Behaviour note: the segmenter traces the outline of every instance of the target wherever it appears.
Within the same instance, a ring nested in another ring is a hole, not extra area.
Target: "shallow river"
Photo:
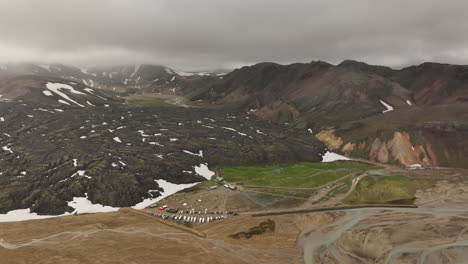
[[[392,220],[384,223],[377,221],[373,223],[362,224],[358,223],[369,216],[385,214],[398,213],[427,214],[429,218],[450,217],[458,217],[468,219],[468,208],[455,209],[437,208],[368,208],[364,209],[358,209],[341,212],[338,220],[332,223],[324,225],[318,228],[312,228],[303,232],[300,238],[302,242],[304,253],[304,260],[306,264],[319,263],[317,259],[323,260],[325,253],[334,257],[340,263],[348,263],[342,257],[352,253],[342,251],[340,247],[335,244],[342,234],[354,227],[363,228],[386,224],[392,224]],[[382,263],[388,264],[395,263],[396,258],[406,253],[416,253],[420,254],[419,263],[436,263],[429,260],[432,254],[445,249],[462,249],[456,253],[463,254],[462,259],[468,259],[468,240],[462,240],[455,238],[453,243],[441,244],[430,247],[425,247],[417,243],[408,243],[392,248]],[[460,235],[468,231],[468,227],[460,227]],[[453,263],[462,263],[459,256]]]

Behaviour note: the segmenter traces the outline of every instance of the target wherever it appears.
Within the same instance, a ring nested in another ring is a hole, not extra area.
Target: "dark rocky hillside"
[[[376,65],[370,65],[364,62],[361,62],[353,60],[346,60],[342,62],[337,66],[344,68],[355,69],[356,69],[364,72],[376,74],[385,77],[392,76],[398,70],[395,70],[389,67]]]
[[[157,108],[153,107],[137,108],[125,106],[120,99],[99,91],[88,92],[79,84],[71,84],[75,91],[59,88],[61,92],[77,103],[86,106],[82,108],[68,100],[69,104],[58,103],[58,98],[64,98],[53,91],[50,97],[41,92],[46,89],[44,81],[27,77],[20,83],[21,78],[8,80],[5,87],[1,87],[0,93],[5,93],[0,104],[0,139],[2,143],[0,155],[0,213],[21,208],[28,208],[40,214],[60,214],[71,210],[66,203],[76,197],[84,197],[86,193],[90,202],[113,206],[132,206],[147,198],[157,197],[162,190],[155,180],[162,179],[177,184],[199,182],[206,179],[196,172],[206,164],[213,170],[219,165],[243,165],[269,163],[284,163],[302,161],[320,161],[326,147],[306,131],[293,130],[259,119],[252,115],[197,108]],[[97,106],[85,105],[86,100]]]
[[[82,69],[60,65],[35,65],[31,64],[9,65],[0,70],[0,83],[9,88],[9,96],[20,96],[14,87],[21,87],[21,82],[16,85],[12,80],[21,73],[37,78],[65,79],[76,84],[77,89],[88,87],[100,89],[109,95],[119,95],[157,93],[173,96],[182,96],[196,104],[216,109],[253,113],[257,117],[296,129],[310,130],[331,149],[351,156],[404,165],[421,164],[429,166],[448,166],[465,167],[466,134],[464,128],[468,119],[463,111],[468,103],[468,71],[467,66],[427,63],[398,70],[350,60],[346,60],[337,66],[324,62],[299,63],[288,65],[281,65],[273,63],[262,63],[237,69],[225,75],[214,73],[187,73],[156,65],[130,65]],[[108,104],[96,101],[96,105]],[[78,95],[76,100],[85,100]],[[114,104],[121,104],[117,98]],[[26,95],[23,100],[29,100]]]

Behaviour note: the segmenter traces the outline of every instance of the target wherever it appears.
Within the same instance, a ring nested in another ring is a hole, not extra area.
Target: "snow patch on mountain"
[[[143,209],[148,206],[167,197],[184,189],[186,189],[194,186],[198,184],[198,182],[194,183],[186,184],[174,184],[162,179],[159,179],[154,181],[158,183],[159,187],[163,189],[163,191],[161,192],[159,197],[155,198],[149,198],[145,199],[141,202],[132,207],[132,208],[137,209]]]
[[[203,151],[201,150],[200,149],[199,153],[194,153],[190,151],[186,150],[183,150],[183,152],[188,154],[191,155],[196,156],[203,157]]]
[[[50,91],[46,90],[44,90],[43,93],[44,95],[49,96],[53,96],[53,95]]]
[[[57,217],[58,216],[48,215],[37,215],[37,213],[31,213],[30,208],[25,208],[27,209],[19,209],[10,211],[5,214],[0,214],[0,222],[10,222],[23,221],[37,219],[42,219],[46,218]]]
[[[385,112],[393,111],[394,109],[392,106],[381,100],[379,101],[388,109],[386,110],[385,110],[381,113],[387,113]]]
[[[132,77],[137,73],[141,66],[142,65],[135,65],[134,71],[130,76],[130,78],[134,78]]]
[[[111,212],[119,210],[121,208],[116,207],[106,206],[104,206],[100,204],[93,204],[88,198],[88,196],[85,192],[85,197],[73,197],[72,201],[68,202],[68,206],[69,206],[75,209],[71,214],[97,213],[104,212]]]
[[[327,151],[322,157],[322,162],[332,162],[340,160],[349,160],[351,159],[346,157],[333,152]]]
[[[203,164],[203,163],[198,166],[194,166],[195,171],[198,175],[202,176],[208,180],[210,180],[213,175],[215,175],[215,173],[208,168],[207,164]]]
[[[75,104],[81,107],[85,107],[85,106],[80,104],[69,97],[69,96],[59,90],[64,89],[70,91],[71,93],[83,95],[85,94],[81,92],[76,90],[71,86],[66,84],[58,83],[54,83],[48,82],[46,85],[47,89],[57,94],[66,100]]]

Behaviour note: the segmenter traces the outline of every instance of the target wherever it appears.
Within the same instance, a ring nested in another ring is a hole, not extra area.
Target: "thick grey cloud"
[[[273,61],[281,63],[302,62],[321,60],[336,63],[348,58],[397,67],[427,61],[468,64],[468,15],[468,1],[404,0],[381,1],[377,0],[325,0],[321,1],[303,0],[199,0],[30,0],[0,0],[0,61],[28,61],[57,62],[71,64],[87,64],[156,63],[184,69],[227,68],[264,61]]]

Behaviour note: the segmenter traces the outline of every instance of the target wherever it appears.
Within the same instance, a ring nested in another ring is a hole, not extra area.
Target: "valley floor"
[[[143,211],[123,208],[117,212],[72,216],[20,222],[0,223],[0,255],[5,263],[210,263],[466,263],[468,244],[468,174],[467,170],[448,169],[438,170],[405,171],[411,178],[438,179],[435,183],[415,191],[415,208],[361,208],[349,210],[334,210],[323,212],[260,216],[252,216],[257,213],[309,208],[332,208],[342,203],[343,194],[334,195],[322,203],[304,202],[296,206],[294,202],[271,200],[269,206],[263,207],[258,204],[259,197],[252,196],[248,200],[248,189],[239,184],[239,190],[233,191],[223,187],[213,191],[207,190],[210,181],[163,199],[158,205],[166,204],[175,208],[177,204],[185,203],[197,210],[222,211],[238,209],[240,215],[208,223],[185,224],[150,215]],[[346,195],[356,190],[366,177],[355,176]],[[372,173],[403,173],[401,169],[387,167]],[[368,193],[360,191],[360,195],[371,197]],[[272,229],[264,228],[273,223]],[[156,208],[151,208],[155,213],[160,211]]]

